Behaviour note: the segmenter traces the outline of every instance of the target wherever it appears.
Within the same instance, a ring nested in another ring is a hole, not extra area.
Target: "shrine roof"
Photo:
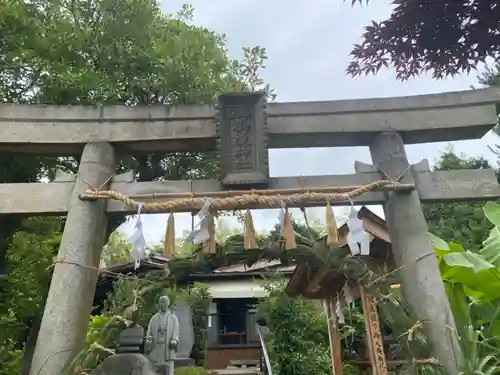
[[[291,296],[301,296],[311,299],[318,299],[329,298],[338,294],[346,283],[346,277],[340,270],[330,268],[319,262],[309,262],[311,263],[297,265],[286,287],[285,292]],[[393,261],[388,230],[385,220],[381,218],[366,207],[362,207],[357,216],[363,221],[365,231],[373,236],[370,247],[370,256],[356,256],[361,258],[372,267],[379,267],[383,265],[392,265]],[[340,248],[336,251],[343,251],[346,255],[350,252],[347,243],[347,236],[349,229],[346,223],[339,227],[339,242]]]

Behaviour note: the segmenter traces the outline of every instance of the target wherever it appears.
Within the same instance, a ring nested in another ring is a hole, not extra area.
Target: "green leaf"
[[[466,251],[468,252],[452,253],[444,255],[443,259],[445,263],[449,266],[454,266],[472,268],[473,272],[477,273],[477,272],[496,267],[488,262],[478,255],[474,253]]]
[[[470,262],[469,261],[463,254],[459,253],[450,253],[452,254],[447,254],[443,256],[443,259],[445,263],[449,266],[457,266],[461,267],[474,268],[474,264]]]
[[[434,248],[439,249],[445,250],[449,250],[449,247],[447,242],[430,232],[428,232],[428,235],[430,239],[430,241]]]
[[[468,305],[465,296],[464,289],[462,285],[458,283],[445,282],[444,284],[446,293],[448,297],[453,315],[455,319],[455,322],[459,331],[460,335],[463,335],[464,331],[470,324],[471,318]]]
[[[483,208],[483,211],[488,220],[497,227],[500,226],[500,205],[494,202],[490,201],[488,201]]]
[[[485,259],[500,268],[500,230],[497,226],[491,230],[491,231],[487,239],[483,243],[483,247],[479,252]]]

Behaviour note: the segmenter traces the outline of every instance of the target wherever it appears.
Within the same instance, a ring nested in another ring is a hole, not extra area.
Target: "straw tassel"
[[[338,237],[337,224],[333,210],[330,203],[328,201],[326,208],[326,232],[327,236],[326,241],[327,246],[332,247],[337,246],[338,244]]]
[[[174,214],[170,213],[168,217],[164,241],[164,250],[163,254],[166,258],[170,258],[174,256],[175,254],[175,223]]]
[[[286,208],[285,211],[284,218],[284,222],[282,230],[282,235],[284,242],[284,248],[287,250],[296,249],[297,247],[296,243],[295,238],[291,216],[288,212],[288,208]]]
[[[253,249],[258,249],[259,247],[256,232],[254,225],[252,216],[250,210],[247,210],[244,217],[244,247],[246,250]]]
[[[215,220],[214,215],[210,213],[207,217],[208,222],[207,223],[207,227],[209,235],[209,237],[203,244],[203,252],[207,254],[215,254],[217,251],[217,246],[215,236]]]

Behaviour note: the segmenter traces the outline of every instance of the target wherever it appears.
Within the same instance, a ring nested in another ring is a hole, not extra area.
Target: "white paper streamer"
[[[354,299],[353,299],[351,290],[349,286],[350,285],[345,284],[343,288],[343,292],[346,304],[350,307],[354,303]]]
[[[358,213],[354,207],[351,207],[347,223],[349,230],[347,237],[347,241],[352,255],[370,255],[370,241],[369,234],[364,230],[363,225],[363,221],[358,218]],[[361,243],[361,249],[359,245],[360,245]]]
[[[345,317],[342,310],[340,302],[340,301],[339,297],[336,302],[336,310],[335,312],[337,316],[339,325],[340,324],[345,324]]]
[[[146,257],[146,243],[143,232],[142,220],[141,217],[142,203],[139,203],[139,207],[138,207],[136,223],[134,232],[130,238],[130,241],[132,245],[131,255],[134,260],[134,270],[140,266],[140,261]]]
[[[208,231],[209,216],[211,215],[206,215],[200,220],[198,229],[194,231],[193,230],[194,234],[192,241],[190,241],[194,244],[201,244],[208,240],[210,236],[209,229]]]
[[[206,197],[205,200],[204,204],[200,210],[197,214],[197,215],[200,220],[204,218],[209,213],[209,209],[211,205],[211,202]]]
[[[186,242],[196,244],[200,244],[204,242],[209,239],[210,235],[208,229],[208,221],[210,213],[209,209],[211,204],[207,197],[204,204],[196,216],[200,219],[197,224],[191,233],[186,237]]]

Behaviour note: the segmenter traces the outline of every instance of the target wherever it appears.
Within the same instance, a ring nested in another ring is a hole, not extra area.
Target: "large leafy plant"
[[[489,201],[483,208],[485,216],[494,226],[489,235],[478,250],[467,250],[457,243],[449,243],[431,234],[431,240],[434,246],[440,269],[457,327],[457,334],[464,353],[464,359],[462,367],[462,374],[495,374],[500,373],[500,205]]]

